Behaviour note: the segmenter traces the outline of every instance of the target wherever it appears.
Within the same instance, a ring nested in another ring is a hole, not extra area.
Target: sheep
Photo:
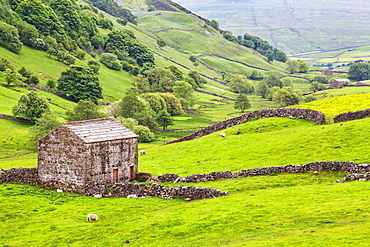
[[[145,155],[146,154],[146,150],[140,150],[141,155]]]
[[[220,136],[222,137],[226,137],[226,133],[222,132],[220,132]]]
[[[60,193],[62,193],[64,191],[60,189],[55,190]]]
[[[135,194],[131,194],[126,197],[128,198],[137,198],[139,197]]]
[[[94,198],[102,198],[102,195],[101,194],[98,194],[94,195]]]
[[[98,215],[94,214],[88,214],[87,216],[87,220],[88,222],[91,221],[98,221]]]

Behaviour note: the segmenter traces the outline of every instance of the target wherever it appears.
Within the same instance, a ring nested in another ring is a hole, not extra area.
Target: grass
[[[370,93],[362,93],[364,94],[359,94],[347,95],[324,99],[303,104],[297,106],[300,108],[304,108],[316,110],[323,112],[326,116],[326,117],[330,119],[339,114],[351,111],[357,111],[366,109],[370,108]],[[340,92],[341,89],[337,90],[328,90],[327,92],[335,94]],[[347,91],[351,93],[351,90]],[[335,107],[332,106],[335,105]]]
[[[212,182],[206,185],[227,190],[232,194],[228,197],[199,201],[186,202],[179,200],[165,201],[158,198],[134,199],[121,198],[99,199],[41,189],[33,186],[8,184],[0,185],[1,213],[0,229],[3,233],[0,241],[5,245],[16,246],[51,246],[60,245],[83,246],[122,246],[126,244],[133,246],[287,246],[300,246],[321,246],[324,240],[327,246],[336,246],[340,243],[349,246],[359,246],[367,240],[366,229],[369,224],[368,197],[363,191],[369,189],[368,182],[354,182],[346,184],[335,184],[331,182],[342,177],[344,173],[332,172],[321,172],[317,174],[282,174],[275,176],[264,176]],[[100,221],[93,223],[87,223],[85,218],[87,213],[97,213]]]

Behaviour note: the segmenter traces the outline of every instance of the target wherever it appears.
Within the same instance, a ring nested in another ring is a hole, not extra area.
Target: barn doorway
[[[118,182],[118,168],[114,168],[113,171],[113,182]]]
[[[135,178],[134,170],[134,166],[132,165],[131,165],[129,170],[130,176],[130,181],[134,180]]]

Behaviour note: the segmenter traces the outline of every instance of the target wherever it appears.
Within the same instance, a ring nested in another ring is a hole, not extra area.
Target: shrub
[[[150,131],[150,129],[148,127],[140,125],[134,127],[133,132],[140,136],[138,137],[139,142],[149,142],[153,141],[154,137],[154,133]]]

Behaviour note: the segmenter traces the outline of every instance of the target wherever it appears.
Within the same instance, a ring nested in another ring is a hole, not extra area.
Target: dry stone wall
[[[0,183],[13,183],[32,184],[37,184],[38,175],[37,168],[10,168],[12,169],[4,170],[0,171]]]
[[[338,123],[342,122],[351,121],[359,119],[364,119],[362,118],[370,117],[370,108],[368,109],[352,112],[342,113],[335,116],[334,119],[334,123]]]
[[[312,162],[307,164],[301,165],[274,166],[259,168],[247,169],[237,172],[232,173],[231,171],[221,171],[202,174],[194,174],[189,176],[183,177],[179,177],[178,174],[164,174],[157,177],[152,177],[150,181],[163,182],[184,183],[188,183],[205,182],[223,179],[232,179],[242,177],[254,176],[263,175],[268,175],[278,173],[304,173],[310,171],[320,171],[324,170],[341,171],[353,173],[361,173],[370,172],[370,164],[361,164],[353,162],[331,161],[326,161],[322,162]]]
[[[199,200],[220,197],[229,195],[229,193],[221,191],[216,189],[200,187],[191,186],[187,187],[177,186],[179,187],[172,187],[168,188],[163,185],[153,183],[150,187],[144,184],[138,183],[134,184],[114,184],[112,192],[112,196],[126,197],[130,195],[134,195],[138,197],[160,196],[165,199],[169,199],[180,198],[187,200]]]
[[[356,173],[352,173],[354,174],[349,174],[344,178],[341,180],[334,181],[337,183],[343,183],[353,181],[370,181],[370,173],[362,174]]]
[[[240,116],[220,122],[210,126],[208,126],[189,135],[183,137],[176,140],[171,141],[165,144],[179,143],[178,142],[193,140],[199,137],[211,134],[212,133],[223,130],[250,120],[262,118],[277,117],[291,118],[298,119],[302,119],[314,122],[318,124],[325,124],[326,122],[324,114],[321,112],[309,109],[291,108],[278,108],[274,109],[265,109],[259,110],[244,114]]]

